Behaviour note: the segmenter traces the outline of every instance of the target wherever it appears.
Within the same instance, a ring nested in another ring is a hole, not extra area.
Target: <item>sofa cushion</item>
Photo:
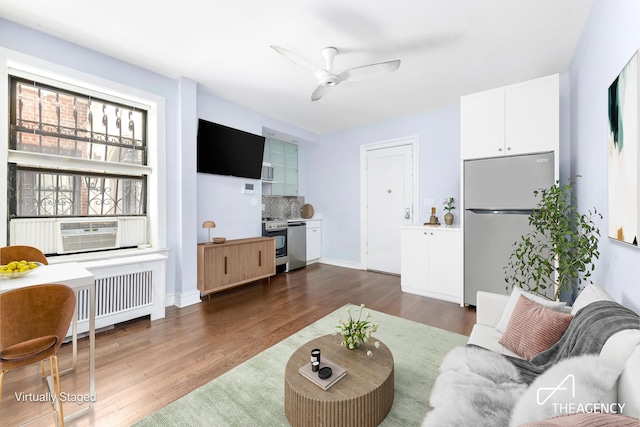
[[[502,334],[493,327],[479,324],[475,324],[472,330],[468,343],[488,349],[497,353],[517,358],[522,358],[498,342],[502,335]]]
[[[556,311],[562,311],[566,306],[566,302],[552,301],[547,299],[524,291],[517,287],[514,287],[503,312],[500,320],[496,326],[496,328],[499,332],[504,333],[511,316],[520,296],[522,295],[531,300],[546,307],[550,308]]]
[[[573,318],[571,314],[560,313],[532,301],[521,295],[518,300],[505,332],[498,342],[527,360],[531,360],[535,355],[553,346],[564,334]]]
[[[581,309],[595,301],[615,301],[604,289],[598,286],[593,284],[588,284],[580,293],[576,299],[573,305],[571,310],[571,314],[574,315]]]
[[[627,361],[619,379],[617,393],[618,402],[625,404],[623,414],[640,419],[640,381],[638,380],[640,377],[640,346],[636,346],[635,349]]]

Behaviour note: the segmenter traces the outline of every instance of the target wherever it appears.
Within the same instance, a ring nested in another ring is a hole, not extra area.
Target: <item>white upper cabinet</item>
[[[461,156],[462,160],[550,151],[557,151],[559,147],[559,78],[558,74],[522,83],[475,94],[461,97]]]
[[[495,90],[467,96],[461,98],[461,155],[463,159],[477,158],[502,155],[504,151],[505,137],[505,101],[504,90]]]

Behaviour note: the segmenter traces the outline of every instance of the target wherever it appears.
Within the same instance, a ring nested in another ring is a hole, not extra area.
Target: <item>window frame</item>
[[[60,157],[65,157],[65,170],[125,175],[136,169],[147,177],[147,216],[149,224],[149,242],[152,248],[162,250],[166,248],[167,235],[166,230],[166,197],[160,189],[166,188],[165,149],[165,99],[161,96],[63,66],[49,62],[0,47],[0,75],[5,75],[4,84],[0,85],[0,98],[8,99],[6,103],[0,103],[0,116],[5,117],[0,123],[0,176],[7,178],[9,163],[36,164],[40,167],[50,167],[55,169],[59,165]],[[66,157],[46,154],[21,152],[9,149],[10,128],[9,107],[9,75],[38,81],[48,85],[117,103],[123,103],[147,111],[147,165],[120,164],[111,162],[100,162],[84,159],[70,159]],[[9,237],[8,232],[9,214],[7,205],[8,197],[7,185],[0,185],[0,214],[3,218],[0,222],[0,245],[6,245]],[[88,256],[98,259],[102,257],[100,251]]]

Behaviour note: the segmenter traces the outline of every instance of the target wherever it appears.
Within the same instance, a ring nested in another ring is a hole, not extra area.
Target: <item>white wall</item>
[[[597,223],[602,235],[600,242],[601,255],[594,273],[594,282],[606,288],[622,304],[640,312],[640,249],[607,238],[607,90],[609,86],[640,45],[640,2],[636,0],[597,0],[594,4],[570,67],[571,97],[571,176],[579,175],[576,195],[582,212],[595,207],[606,217]]]
[[[439,217],[443,217],[442,202],[445,197],[452,196],[458,200],[460,191],[459,104],[436,110],[407,116],[326,135],[321,138],[321,144],[309,150],[308,171],[308,190],[309,200],[314,206],[315,211],[322,214],[323,224],[323,258],[360,266],[360,145],[398,139],[417,135],[419,142],[419,192],[416,223],[428,222],[431,208],[422,206],[425,198],[434,198]],[[454,213],[458,225],[460,210],[456,209]]]
[[[230,239],[261,236],[261,220],[262,216],[261,203],[262,188],[260,180],[198,173],[196,183],[198,227],[197,234],[199,243],[207,240],[208,232],[200,227],[205,220],[214,220],[217,226],[212,232],[212,236],[222,236]],[[196,123],[199,118],[262,136],[264,126],[308,141],[315,141],[319,136],[219,98],[202,90],[198,94]],[[299,147],[299,171],[306,171],[306,147]],[[256,192],[252,195],[242,194],[241,189],[245,183],[253,183]],[[307,177],[303,175],[300,178],[299,194],[304,196]],[[194,139],[192,150],[196,149]]]

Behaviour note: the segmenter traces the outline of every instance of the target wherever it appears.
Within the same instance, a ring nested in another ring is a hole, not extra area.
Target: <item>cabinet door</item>
[[[203,289],[200,291],[206,293],[218,287],[225,286],[238,280],[238,268],[234,267],[233,262],[237,257],[233,252],[234,246],[212,246],[204,248],[202,270],[203,268]]]
[[[526,84],[512,88],[506,89],[505,102],[506,132],[505,137],[507,154],[520,154],[551,151],[557,151],[559,147],[559,84],[558,75],[535,80]]]
[[[505,151],[504,143],[505,139],[505,99],[503,90],[493,90],[491,91],[461,97],[461,159],[469,159],[491,157],[504,155]]]
[[[241,247],[242,252],[238,254],[243,266],[242,278],[239,280],[247,280],[256,277],[275,274],[275,240],[263,241],[246,244]]]
[[[298,193],[298,146],[294,144],[285,143],[285,174],[285,187],[284,189],[285,195],[292,196],[296,196]]]
[[[321,245],[322,247],[321,239],[321,227],[313,227],[309,228],[309,223],[307,223],[306,238],[307,236],[306,245],[307,261],[309,261],[321,258]]]
[[[401,229],[401,286],[403,290],[408,289],[427,291],[428,287],[427,284],[429,271],[428,260],[429,237],[427,229]]]
[[[459,231],[446,230],[429,230],[429,242],[428,263],[429,267],[428,278],[428,291],[450,297],[458,302],[461,296],[462,262],[462,248],[461,235]]]
[[[279,140],[271,139],[270,142],[270,161],[273,168],[274,175],[274,179],[271,185],[272,193],[274,195],[285,195],[285,142]]]

